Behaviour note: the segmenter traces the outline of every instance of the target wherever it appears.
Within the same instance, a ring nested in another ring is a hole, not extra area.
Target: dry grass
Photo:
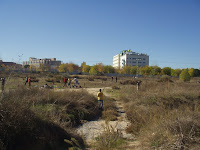
[[[143,140],[143,143],[148,143],[148,147],[154,148],[169,149],[191,149],[198,146],[200,149],[200,125],[199,127],[200,119],[200,85],[192,82],[185,83],[174,80],[174,82],[158,82],[157,79],[151,80],[147,79],[143,79],[143,81],[139,91],[136,90],[136,86],[127,85],[120,89],[121,94],[121,98],[126,104],[126,110],[128,118],[132,123],[132,124],[127,130],[137,135]]]
[[[107,121],[113,121],[117,120],[118,112],[117,114],[117,109],[115,105],[115,100],[113,98],[105,97],[104,104],[104,109],[102,113],[102,119],[106,120]]]
[[[1,149],[12,149],[12,147],[17,147],[14,149],[28,149],[32,147],[32,143],[36,143],[36,147],[40,145],[41,148],[34,148],[37,149],[61,149],[65,147],[65,149],[71,145],[64,143],[64,139],[69,140],[73,137],[79,141],[79,144],[83,146],[83,142],[80,137],[73,135],[71,128],[76,126],[80,124],[82,120],[90,120],[95,118],[100,115],[99,111],[96,104],[96,98],[88,94],[84,91],[76,92],[71,91],[61,92],[55,92],[52,90],[40,90],[36,88],[27,89],[23,86],[17,90],[13,90],[9,92],[5,92],[2,97],[0,103],[0,143]],[[25,141],[28,145],[24,145]]]
[[[122,149],[120,148],[124,143],[125,145],[125,141],[122,137],[120,132],[115,130],[112,126],[106,125],[104,128],[104,132],[98,137],[96,138],[96,142],[94,146],[92,147],[96,147],[94,148],[100,150],[117,149]]]

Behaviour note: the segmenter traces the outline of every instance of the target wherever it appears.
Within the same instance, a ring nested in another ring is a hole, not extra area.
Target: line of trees
[[[198,69],[191,68],[183,69],[173,69],[169,67],[159,68],[161,67],[155,66],[150,66],[138,67],[137,69],[137,66],[126,66],[122,68],[124,69],[117,69],[113,67],[110,65],[104,65],[101,63],[91,66],[87,65],[86,62],[83,62],[79,68],[79,66],[72,63],[69,63],[63,64],[58,68],[59,72],[72,72],[77,71],[85,73],[88,73],[92,75],[101,75],[105,73],[114,73],[136,75],[136,74],[141,75],[163,75],[174,76],[179,77],[183,71],[188,73],[190,77],[195,77],[200,76],[200,70]]]
[[[117,69],[113,67],[110,65],[104,65],[101,63],[91,66],[87,65],[86,62],[83,62],[80,66],[76,64],[72,63],[67,63],[61,64],[58,68],[54,68],[60,72],[79,72],[88,73],[91,75],[102,75],[106,73],[115,73],[124,74],[137,75],[135,74],[142,75],[150,76],[153,75],[166,75],[171,76],[180,77],[180,79],[186,76],[188,77],[186,78],[196,77],[200,76],[200,70],[198,69],[191,68],[183,69],[173,69],[169,67],[159,68],[161,67],[155,66],[150,66],[138,67],[137,69],[137,66],[126,66],[121,69]],[[51,69],[50,67],[42,65],[40,65],[40,67],[36,69],[34,66],[24,66],[25,68],[29,68],[30,70],[35,69],[38,71],[50,71]]]

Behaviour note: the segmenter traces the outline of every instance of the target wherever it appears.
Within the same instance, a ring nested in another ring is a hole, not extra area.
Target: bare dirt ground
[[[126,132],[126,129],[130,124],[129,120],[127,118],[126,113],[123,106],[123,103],[118,100],[115,97],[116,101],[116,108],[117,106],[118,117],[116,121],[111,121],[107,122],[104,120],[100,118],[100,119],[94,121],[90,121],[85,123],[81,126],[76,129],[77,133],[82,136],[85,140],[87,144],[91,144],[91,143],[95,142],[95,138],[96,138],[100,135],[105,131],[105,129],[109,128],[119,132],[124,139],[126,139],[127,143],[125,147],[122,149],[131,149],[140,150],[141,148],[140,143],[137,141],[136,140],[135,136]],[[107,91],[111,91],[113,90],[109,87],[104,87],[106,88],[101,88],[102,89],[105,96],[113,97],[112,92],[111,93]],[[87,88],[86,89],[89,93],[94,95],[96,96],[100,88]]]

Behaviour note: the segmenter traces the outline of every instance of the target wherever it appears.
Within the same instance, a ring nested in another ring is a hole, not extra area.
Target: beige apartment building
[[[42,65],[48,66],[52,69],[56,69],[55,68],[60,66],[61,65],[61,61],[56,60],[56,58],[49,58],[39,59],[31,57],[30,56],[29,61],[25,61],[23,62],[23,66],[28,65],[32,65],[36,67],[37,68],[38,68]]]

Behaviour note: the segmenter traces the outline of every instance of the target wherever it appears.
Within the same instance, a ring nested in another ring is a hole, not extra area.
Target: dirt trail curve
[[[90,143],[94,142],[96,137],[97,137],[105,131],[105,127],[107,126],[112,127],[115,131],[119,130],[121,134],[124,139],[127,139],[127,141],[133,141],[126,144],[128,144],[128,145],[126,149],[133,149],[133,148],[137,150],[139,145],[139,143],[133,140],[135,139],[134,135],[126,133],[126,129],[130,124],[129,120],[127,119],[126,114],[124,110],[123,105],[119,100],[116,100],[116,104],[118,115],[118,117],[116,121],[110,121],[106,124],[105,120],[100,119],[95,121],[90,121],[85,123],[77,129],[77,133],[84,137],[86,142],[86,143]],[[86,89],[89,93],[94,95],[96,96],[100,88],[87,88]],[[112,89],[109,87],[104,87],[106,88],[101,88],[102,89],[105,96],[113,97],[112,94],[108,93],[107,91]]]

